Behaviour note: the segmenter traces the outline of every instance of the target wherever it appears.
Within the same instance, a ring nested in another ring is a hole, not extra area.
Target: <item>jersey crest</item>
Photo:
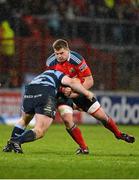
[[[74,73],[76,71],[72,66],[69,71],[70,73]]]

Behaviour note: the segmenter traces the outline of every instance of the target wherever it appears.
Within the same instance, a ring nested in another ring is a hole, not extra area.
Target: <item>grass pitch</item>
[[[1,147],[0,156],[0,179],[39,179],[101,179],[139,179],[139,143],[138,139],[139,135],[139,128],[136,126],[120,126],[120,129],[124,132],[128,132],[132,134],[136,137],[136,143],[131,144],[115,139],[112,133],[111,133],[100,125],[95,126],[93,125],[81,125],[79,126],[89,147],[90,153],[89,155],[75,155],[74,151],[75,151],[78,146],[72,140],[65,130],[64,125],[55,125],[53,124],[50,128],[46,134],[44,138],[34,142],[28,143],[22,145],[25,154],[6,153],[2,152],[2,149],[10,135],[12,128],[11,126],[0,125],[0,149]]]

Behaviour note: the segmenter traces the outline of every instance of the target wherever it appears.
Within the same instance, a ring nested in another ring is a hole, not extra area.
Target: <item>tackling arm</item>
[[[83,78],[84,80],[85,81],[81,84],[87,89],[89,89],[94,85],[94,81],[92,75],[88,76],[87,76]]]
[[[87,89],[89,89],[93,86],[94,82],[92,75],[84,77],[84,82],[81,84]],[[76,92],[71,90],[71,88],[67,87],[63,89],[65,90],[63,92],[65,96],[69,96],[71,98],[75,98],[80,95]],[[79,82],[81,81],[77,78],[75,78],[73,79],[77,82]]]
[[[69,76],[64,76],[61,81],[62,84],[65,85],[69,86],[75,91],[79,93],[81,93],[85,95],[88,99],[92,99],[93,95],[94,97],[93,93],[84,88],[80,82],[75,81],[75,80],[68,77]]]

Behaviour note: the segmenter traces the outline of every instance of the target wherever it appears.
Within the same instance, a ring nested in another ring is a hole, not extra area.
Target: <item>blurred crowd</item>
[[[6,10],[8,14],[11,13],[15,14],[18,13],[23,15],[28,14],[33,15],[50,15],[54,13],[57,13],[57,15],[63,18],[74,18],[75,16],[96,17],[101,17],[120,18],[129,19],[138,18],[138,14],[139,2],[138,0],[69,0],[19,0],[0,0],[1,8],[5,7],[6,9],[3,9],[3,13]],[[3,14],[2,12],[1,10],[1,14]]]
[[[90,19],[97,18],[110,18],[121,21],[121,20],[138,21],[139,19],[139,0],[69,0],[19,0],[0,0],[0,23],[3,19],[7,19],[17,35],[22,36],[28,36],[33,35],[37,37],[44,36],[50,36],[48,35],[57,36],[69,36],[74,33],[71,27],[76,24],[75,19],[83,19],[79,21],[77,27],[78,31],[75,35],[79,34],[79,36],[83,36],[87,28],[89,29],[89,24],[82,20],[89,17]]]
[[[5,83],[4,86],[7,87],[18,87],[20,79],[17,70],[19,66],[14,57],[16,45],[14,39],[16,37],[33,37],[40,40],[41,39],[58,38],[75,39],[80,38],[89,44],[94,44],[96,43],[101,44],[105,38],[105,43],[109,42],[110,43],[118,45],[128,45],[130,42],[138,45],[139,41],[138,33],[139,31],[139,0],[0,0],[0,70],[1,74],[0,81]],[[101,20],[105,20],[106,25],[100,24]],[[116,22],[113,24],[107,24],[107,19],[110,22]],[[135,37],[133,40],[133,32]],[[126,24],[121,24],[124,22]]]

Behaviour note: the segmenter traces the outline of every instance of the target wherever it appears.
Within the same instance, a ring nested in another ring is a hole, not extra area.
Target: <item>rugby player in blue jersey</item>
[[[75,81],[75,80],[70,78],[62,72],[54,70],[47,70],[33,79],[25,88],[25,92],[23,98],[22,115],[18,123],[16,124],[20,125],[21,121],[24,124],[28,124],[32,119],[34,116],[36,121],[35,126],[33,129],[24,131],[22,134],[16,137],[11,137],[11,138],[8,142],[9,145],[10,143],[11,152],[12,150],[16,153],[23,153],[23,151],[21,147],[21,144],[33,141],[43,137],[51,124],[55,115],[57,99],[57,94],[59,89],[61,85],[65,85],[70,87],[75,91],[79,93],[84,94],[87,98],[91,100],[93,97],[93,93],[87,90],[82,86],[80,82]],[[2,150],[6,153],[7,151]]]

